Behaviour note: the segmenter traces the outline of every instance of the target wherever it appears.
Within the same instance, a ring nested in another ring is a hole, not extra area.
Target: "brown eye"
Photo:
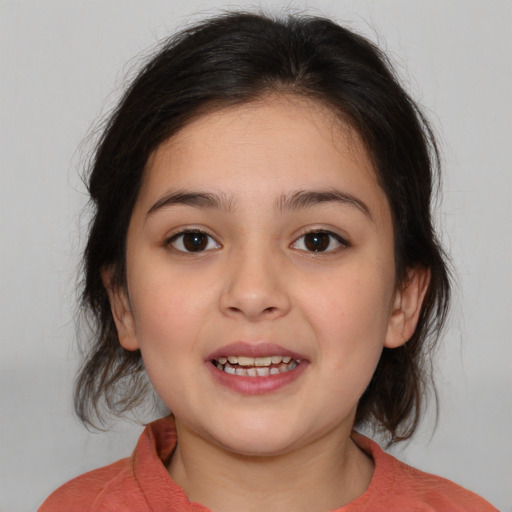
[[[304,236],[304,245],[308,251],[317,252],[322,252],[326,250],[329,246],[330,242],[330,236],[326,233],[321,232],[317,233],[310,233]]]
[[[291,248],[309,252],[329,252],[337,249],[341,247],[348,247],[348,244],[341,237],[334,233],[327,231],[314,231],[305,234],[300,237],[292,244]]]
[[[200,233],[188,233],[183,236],[183,244],[186,250],[190,252],[195,252],[204,250],[206,248],[208,241],[207,235]]]
[[[220,246],[211,236],[204,232],[200,231],[186,231],[173,236],[169,241],[169,245],[174,249],[181,252],[190,253],[199,252],[219,248]]]

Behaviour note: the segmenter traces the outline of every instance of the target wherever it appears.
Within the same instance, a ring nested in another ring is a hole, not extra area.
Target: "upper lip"
[[[288,356],[296,360],[301,360],[305,359],[305,356],[276,344],[272,343],[263,342],[247,343],[249,342],[238,341],[221,347],[208,355],[206,361],[216,360],[221,357],[233,356],[262,357],[275,355]]]

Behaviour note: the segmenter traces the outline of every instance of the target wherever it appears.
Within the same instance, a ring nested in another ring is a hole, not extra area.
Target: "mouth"
[[[256,343],[237,342],[225,346],[210,354],[205,360],[214,380],[230,391],[247,395],[260,395],[272,392],[276,392],[291,385],[306,371],[309,361],[302,355],[275,344],[262,342]]]
[[[294,370],[300,363],[301,359],[295,359],[290,356],[275,355],[259,357],[239,356],[222,356],[211,360],[211,363],[219,370],[228,374],[246,377],[266,377],[272,375],[276,375]]]

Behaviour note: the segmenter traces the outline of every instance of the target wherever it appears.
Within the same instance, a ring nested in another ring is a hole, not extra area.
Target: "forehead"
[[[388,202],[378,184],[372,163],[357,133],[341,118],[323,104],[301,97],[286,95],[273,95],[246,104],[228,107],[203,115],[191,122],[157,148],[149,159],[141,195],[155,197],[173,188],[207,189],[247,196],[261,196],[288,192],[293,188],[321,190],[331,187],[342,188],[349,193],[362,193],[372,195],[371,202]]]

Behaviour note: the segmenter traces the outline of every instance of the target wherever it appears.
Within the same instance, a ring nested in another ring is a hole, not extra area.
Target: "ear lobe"
[[[116,327],[120,344],[126,349],[132,351],[136,350],[140,348],[138,341],[135,334],[135,324],[128,296],[125,288],[114,284],[112,276],[114,270],[110,267],[102,270],[101,275],[103,283],[108,294],[111,310]]]
[[[414,334],[421,311],[424,298],[430,282],[430,269],[423,267],[413,267],[408,270],[407,275],[407,280],[396,290],[393,307],[390,318],[384,346],[388,348],[396,348],[406,343]]]

